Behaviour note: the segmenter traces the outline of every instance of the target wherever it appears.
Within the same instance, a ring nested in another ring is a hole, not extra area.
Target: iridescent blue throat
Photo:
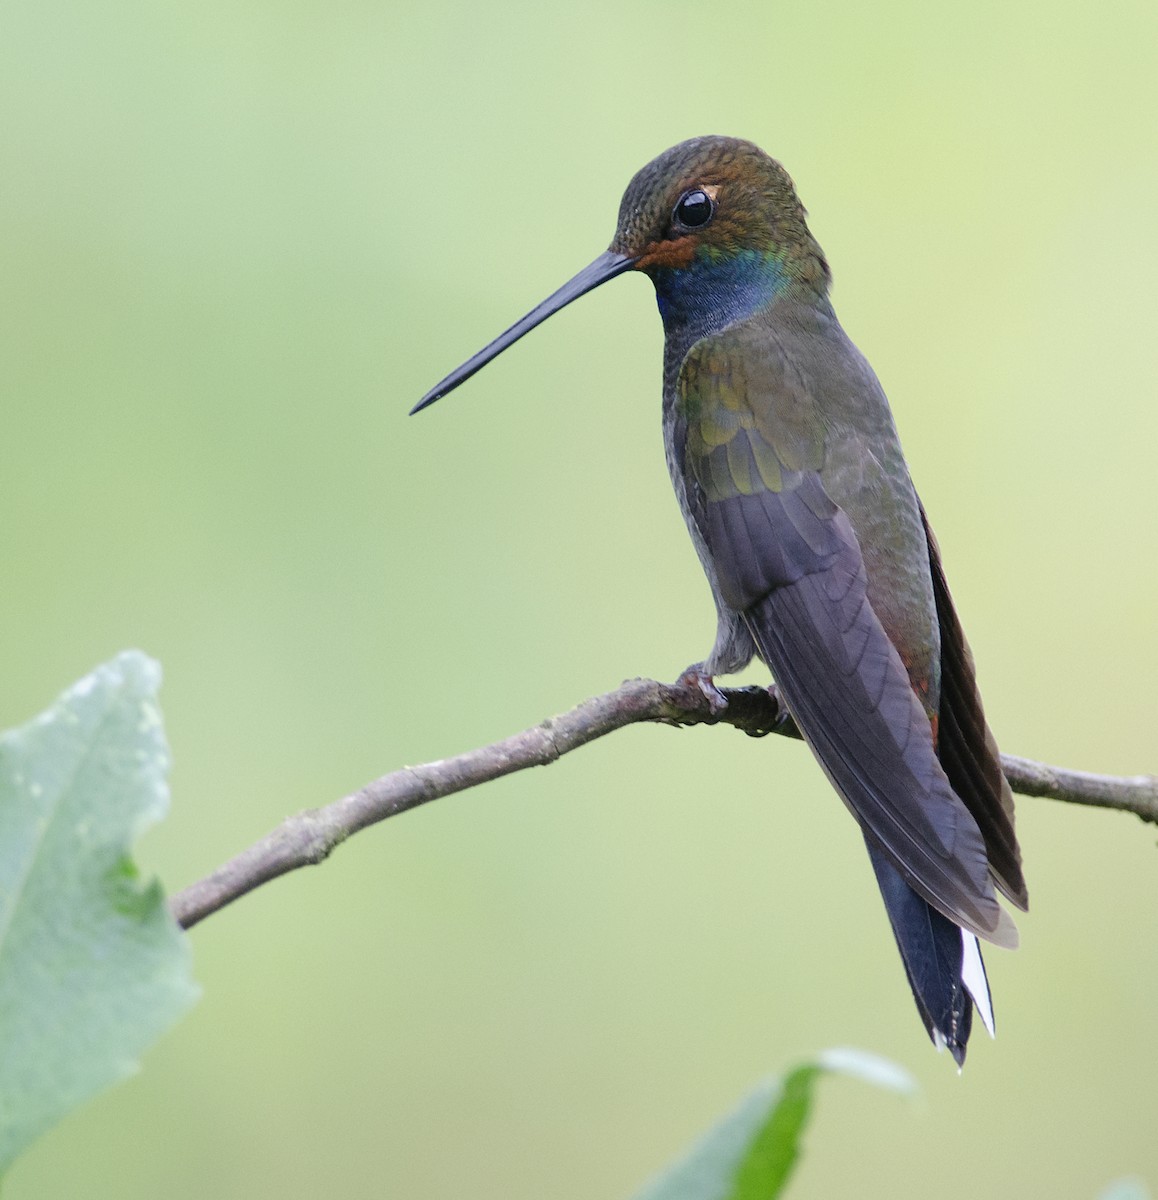
[[[791,281],[778,257],[755,250],[747,250],[725,256],[713,256],[702,246],[690,265],[682,268],[661,268],[652,274],[659,310],[668,336],[678,335],[681,341],[698,340],[752,314],[785,292]]]

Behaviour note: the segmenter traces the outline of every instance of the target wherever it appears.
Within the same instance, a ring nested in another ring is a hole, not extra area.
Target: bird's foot
[[[776,684],[772,683],[766,686],[765,690],[779,714],[774,724],[768,732],[783,733],[790,727],[794,726],[794,719]],[[799,737],[799,732],[793,735]]]
[[[721,690],[715,685],[713,677],[702,669],[704,664],[700,663],[687,667],[676,682],[680,685],[697,688],[707,701],[710,713],[713,718],[720,718],[728,708],[728,701]]]

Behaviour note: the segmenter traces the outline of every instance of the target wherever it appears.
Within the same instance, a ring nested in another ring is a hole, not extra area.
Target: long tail
[[[865,840],[911,988],[922,1020],[936,1047],[947,1046],[959,1067],[963,1064],[972,1023],[974,1004],[991,1037],[994,1033],[992,1002],[976,936],[964,931],[931,906],[911,888],[883,852],[866,836]]]

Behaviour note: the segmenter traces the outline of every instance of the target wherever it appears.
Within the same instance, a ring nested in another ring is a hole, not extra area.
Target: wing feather
[[[1000,945],[1016,945],[1016,929],[996,899],[987,855],[991,846],[1005,846],[1004,831],[993,812],[993,781],[966,730],[977,717],[971,706],[949,703],[946,761],[970,784],[975,803],[967,805],[957,794],[938,757],[929,715],[914,691],[907,669],[868,597],[866,568],[854,527],[822,481],[828,425],[801,371],[788,368],[778,339],[746,327],[703,341],[687,355],[681,375],[674,437],[684,463],[692,522],[704,541],[720,598],[744,620],[763,659],[771,669],[800,728],[829,777],[870,838],[917,894],[955,924]],[[751,374],[743,365],[751,353],[761,354],[760,397],[750,396]],[[963,656],[951,656],[948,690],[964,686]],[[886,409],[882,436],[893,436]]]
[[[997,744],[987,724],[975,676],[973,659],[949,593],[937,543],[922,508],[921,514],[927,537],[941,641],[941,696],[939,708],[938,753],[952,786],[975,819],[984,837],[991,869],[1000,890],[1020,909],[1028,909],[1028,897],[1015,830],[1012,792],[1002,770]]]
[[[948,918],[984,938],[1007,945],[1016,937],[993,892],[985,843],[975,820],[954,792],[935,754],[928,717],[913,691],[906,670],[867,599],[863,564],[846,518],[841,515],[849,539],[837,560],[771,590],[747,609],[746,622],[804,734],[839,793],[914,890]],[[825,586],[835,574],[841,581],[835,590]],[[769,494],[769,512],[774,511],[777,494]]]

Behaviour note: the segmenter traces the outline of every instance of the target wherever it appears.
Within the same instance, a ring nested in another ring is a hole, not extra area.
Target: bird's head
[[[827,266],[807,227],[805,212],[786,169],[748,140],[715,136],[692,139],[670,148],[640,170],[630,182],[621,203],[616,234],[609,249],[632,259],[634,268],[654,276],[659,271],[688,269],[699,263],[710,265],[748,254],[783,263],[799,277],[811,276],[816,282],[827,281]]]

